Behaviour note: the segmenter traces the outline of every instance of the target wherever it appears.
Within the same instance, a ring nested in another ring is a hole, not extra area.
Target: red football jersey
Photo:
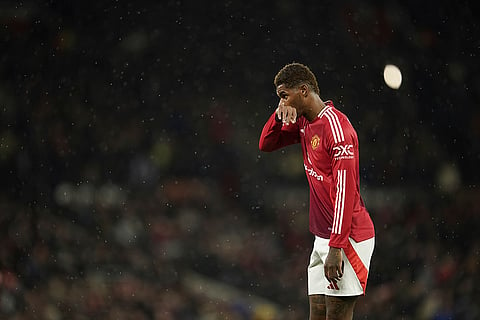
[[[275,112],[269,118],[262,131],[259,143],[260,151],[272,151],[294,143],[301,143],[303,152],[304,166],[310,189],[309,229],[313,234],[323,238],[330,239],[329,243],[330,247],[346,248],[349,236],[357,242],[374,237],[374,227],[372,221],[360,195],[359,172],[358,138],[356,132],[346,116],[334,107],[332,101],[326,101],[326,106],[319,114],[317,118],[311,122],[302,116],[298,118],[296,123],[287,125],[275,120]]]

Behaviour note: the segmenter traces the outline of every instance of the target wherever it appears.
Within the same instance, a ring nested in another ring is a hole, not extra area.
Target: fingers
[[[289,122],[294,123],[296,122],[297,117],[297,113],[295,108],[291,108],[290,110],[291,110],[289,121]]]
[[[343,274],[344,266],[344,262],[342,258],[342,252],[340,248],[330,247],[329,252],[326,258],[324,266],[324,270],[325,276],[330,282],[334,281],[338,281],[342,278]]]
[[[339,281],[343,276],[343,262],[341,267],[337,265],[331,266],[325,266],[324,268],[325,276],[329,282],[335,281]]]
[[[295,123],[296,119],[296,114],[295,109],[288,107],[284,110],[283,115],[281,118],[283,123],[287,125],[288,125],[291,123]]]
[[[282,100],[281,100],[277,109],[277,115],[282,121],[285,125],[289,125],[291,123],[295,123],[297,118],[297,113],[295,108],[289,106],[285,106]]]

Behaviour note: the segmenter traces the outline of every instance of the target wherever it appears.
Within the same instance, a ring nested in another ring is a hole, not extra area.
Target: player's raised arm
[[[298,124],[296,122],[297,114],[295,108],[284,106],[280,100],[279,106],[267,121],[263,128],[259,141],[259,148],[261,151],[270,152],[291,144],[297,143],[300,141]]]

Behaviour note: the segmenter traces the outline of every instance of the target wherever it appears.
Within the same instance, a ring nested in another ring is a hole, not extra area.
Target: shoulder
[[[355,135],[355,131],[348,118],[344,113],[335,108],[331,102],[327,102],[325,107],[319,115],[323,123],[327,124],[326,130],[333,138],[333,143],[335,144],[344,142],[350,138],[352,134]]]
[[[335,143],[340,142],[344,140],[345,115],[339,111],[330,104],[326,104],[326,107],[320,112],[319,117],[321,122],[325,124],[327,130],[326,131],[333,136]]]

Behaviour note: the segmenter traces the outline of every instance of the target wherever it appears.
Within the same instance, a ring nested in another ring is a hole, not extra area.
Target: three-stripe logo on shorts
[[[332,283],[331,281],[327,287],[327,289],[334,290],[339,290],[339,288],[336,282],[334,281],[332,281]]]

